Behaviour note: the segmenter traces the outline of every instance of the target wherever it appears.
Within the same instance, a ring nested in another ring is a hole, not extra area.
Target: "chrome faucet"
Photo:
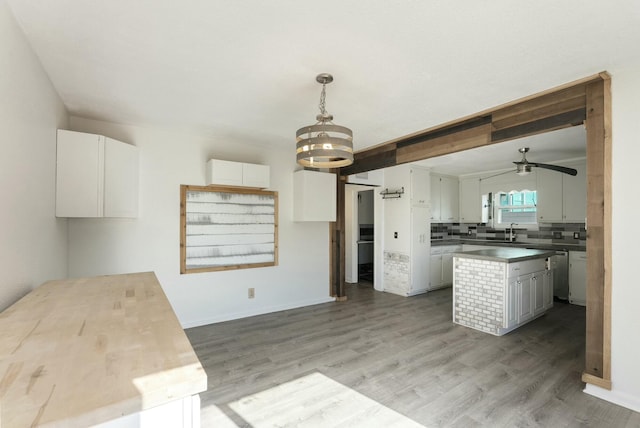
[[[511,223],[509,229],[509,242],[514,242],[516,238],[516,235],[513,230],[513,226],[518,224],[516,223]]]

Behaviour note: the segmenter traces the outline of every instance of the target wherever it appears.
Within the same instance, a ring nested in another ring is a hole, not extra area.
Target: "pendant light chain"
[[[327,84],[323,83],[322,88],[320,99],[319,107],[321,115],[324,117],[322,118],[326,117],[326,85]],[[324,119],[320,121],[324,122]]]

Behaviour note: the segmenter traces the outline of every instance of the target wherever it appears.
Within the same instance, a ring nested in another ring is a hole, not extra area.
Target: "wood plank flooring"
[[[451,320],[451,288],[409,298],[374,291],[369,283],[347,286],[349,301],[340,303],[329,303],[189,329],[187,334],[209,377],[208,390],[202,394],[202,427],[339,426],[322,418],[342,405],[364,427],[403,426],[402,421],[393,424],[376,418],[378,411],[358,409],[357,400],[343,399],[319,394],[317,385],[310,385],[306,394],[316,397],[313,414],[304,414],[309,410],[295,399],[310,400],[299,386],[288,400],[289,407],[278,401],[278,423],[268,421],[263,410],[261,423],[250,424],[251,417],[237,413],[232,409],[259,399],[268,407],[274,404],[268,400],[282,400],[282,395],[269,394],[305,377],[317,380],[317,372],[335,387],[333,381],[378,403],[381,407],[426,427],[640,427],[640,414],[585,394],[580,377],[584,362],[585,330],[585,311],[582,307],[559,303],[546,315],[502,337],[496,337],[454,324]],[[357,426],[344,420],[341,426]]]

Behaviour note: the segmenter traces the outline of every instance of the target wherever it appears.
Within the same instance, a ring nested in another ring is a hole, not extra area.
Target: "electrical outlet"
[[[248,298],[251,299],[255,298],[255,288],[249,288],[248,291]]]
[[[394,232],[394,238],[397,239],[398,237],[398,232]]]
[[[578,232],[574,232],[573,234],[573,238],[576,239],[580,239],[580,233]]]

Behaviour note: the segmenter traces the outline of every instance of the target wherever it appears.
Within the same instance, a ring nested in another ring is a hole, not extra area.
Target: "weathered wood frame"
[[[353,165],[334,171],[338,176],[338,213],[336,221],[330,226],[331,257],[330,294],[340,300],[345,300],[345,223],[344,200],[346,177],[350,175],[444,155],[573,126],[585,125],[587,137],[587,298],[585,368],[582,380],[606,389],[611,389],[611,191],[611,82],[609,73],[603,72],[598,74],[459,119],[387,142],[355,153]]]
[[[247,188],[227,186],[209,186],[181,185],[180,190],[180,273],[184,274],[231,270],[276,266],[278,263],[278,192],[263,190],[255,188]],[[186,217],[186,194],[191,191],[200,192],[243,194],[259,195],[270,196],[274,198],[274,262],[253,263],[219,266],[213,266],[194,268],[187,268],[186,261],[186,230],[187,226]]]

